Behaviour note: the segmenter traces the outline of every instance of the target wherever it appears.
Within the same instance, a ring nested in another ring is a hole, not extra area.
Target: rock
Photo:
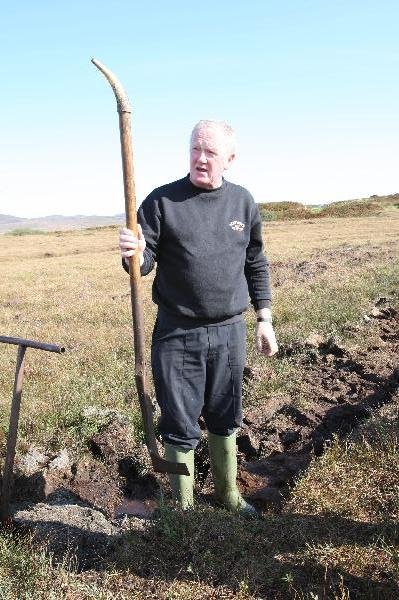
[[[371,317],[376,318],[382,318],[385,316],[383,311],[382,311],[376,307],[375,307],[371,310],[370,315]]]
[[[19,471],[24,475],[28,476],[32,475],[39,470],[47,466],[51,459],[37,448],[33,446],[31,446],[26,454],[21,457],[17,462],[17,466]]]
[[[94,406],[87,406],[82,409],[82,415],[85,419],[107,424],[111,421],[116,421],[122,424],[127,424],[128,420],[126,416],[119,412],[115,410],[106,408],[104,409]]]
[[[66,449],[62,449],[54,459],[49,462],[48,467],[49,471],[70,471],[72,464],[68,451]]]
[[[317,348],[319,348],[320,345],[324,343],[324,337],[319,334],[314,333],[314,334],[309,335],[305,340],[305,344],[310,347]]]

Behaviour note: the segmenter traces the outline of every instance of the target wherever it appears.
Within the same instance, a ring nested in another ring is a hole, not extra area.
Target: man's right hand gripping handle
[[[142,230],[141,226],[138,224],[138,237],[135,236],[132,231],[125,227],[121,228],[119,234],[119,245],[121,256],[124,260],[127,266],[129,257],[133,256],[136,252],[138,250],[140,254],[140,267],[144,261],[144,257],[143,255],[146,244]]]

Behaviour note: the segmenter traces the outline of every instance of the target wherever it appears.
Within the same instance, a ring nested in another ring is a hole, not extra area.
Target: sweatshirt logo
[[[239,221],[235,220],[231,222],[230,221],[229,226],[235,231],[243,231],[245,227],[245,224]]]

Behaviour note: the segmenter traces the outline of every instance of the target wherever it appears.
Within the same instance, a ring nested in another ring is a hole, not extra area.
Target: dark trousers
[[[246,355],[246,322],[241,318],[237,321],[227,324],[177,327],[175,323],[168,323],[167,318],[157,319],[153,335],[151,361],[157,401],[161,410],[159,429],[164,441],[188,449],[195,448],[201,436],[201,432],[198,422],[201,413],[209,431],[217,435],[231,435],[242,423],[242,381]]]

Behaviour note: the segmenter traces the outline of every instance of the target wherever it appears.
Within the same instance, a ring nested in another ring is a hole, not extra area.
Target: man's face
[[[190,179],[192,183],[198,187],[209,189],[215,189],[221,186],[223,173],[234,159],[234,154],[229,149],[224,134],[216,128],[202,128],[195,131],[191,139],[190,154]]]

